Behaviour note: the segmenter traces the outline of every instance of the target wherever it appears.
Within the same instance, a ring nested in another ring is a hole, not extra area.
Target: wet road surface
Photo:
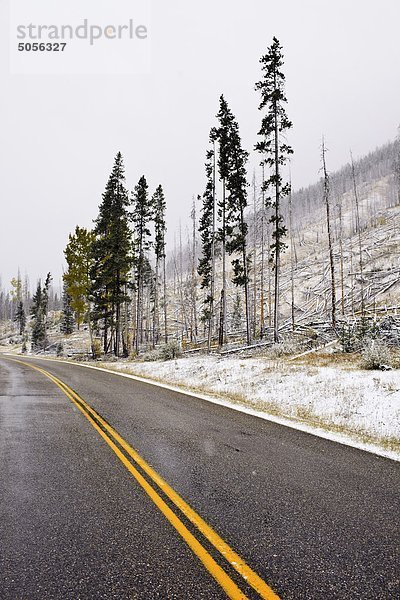
[[[24,358],[25,362],[38,366],[62,380],[114,428],[225,542],[281,599],[399,599],[399,463],[385,459],[191,397],[108,373],[52,361]],[[36,370],[0,356],[0,454],[1,458],[0,503],[0,598],[4,600],[86,599],[227,598],[227,593],[185,541],[74,402],[52,381]],[[247,598],[261,598],[177,508],[159,489],[160,497]],[[156,487],[140,467],[141,476]]]

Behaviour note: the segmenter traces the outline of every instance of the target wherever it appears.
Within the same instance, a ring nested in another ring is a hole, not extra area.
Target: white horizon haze
[[[148,33],[151,50],[150,73],[104,74],[11,74],[9,65],[10,1],[0,0],[0,73],[2,93],[0,97],[1,132],[0,165],[2,183],[0,223],[0,277],[5,288],[18,269],[29,274],[31,287],[50,270],[57,285],[64,265],[63,250],[76,225],[91,228],[117,151],[123,154],[129,191],[144,174],[152,194],[158,184],[163,184],[167,203],[168,243],[173,243],[174,232],[189,221],[192,197],[204,192],[205,178],[204,165],[210,127],[214,126],[219,97],[223,93],[238,121],[244,147],[250,152],[248,179],[260,161],[254,150],[261,119],[259,96],[253,87],[261,76],[259,61],[276,35],[284,49],[288,117],[294,123],[288,139],[294,150],[291,171],[294,190],[319,180],[321,138],[324,134],[328,149],[328,169],[333,172],[348,162],[350,147],[356,159],[395,137],[400,121],[399,43],[400,4],[398,0],[366,1],[289,0],[278,5],[267,0],[200,2],[152,0]],[[88,0],[70,0],[69,4],[58,1],[63,14],[71,5],[83,18],[96,9]],[[116,5],[115,0],[99,0],[99,5]]]

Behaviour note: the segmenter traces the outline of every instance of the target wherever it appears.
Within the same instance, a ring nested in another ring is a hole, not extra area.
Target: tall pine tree
[[[228,255],[235,255],[232,261],[233,271],[233,283],[243,288],[245,299],[246,325],[246,333],[247,343],[250,344],[251,339],[249,285],[249,271],[250,261],[247,252],[247,239],[248,227],[245,217],[245,210],[247,206],[247,189],[246,164],[248,160],[248,153],[242,147],[238,124],[228,107],[228,111],[231,116],[229,126],[229,168],[227,180],[227,188],[229,193],[227,203],[227,219],[228,223],[227,232],[228,236],[227,247]]]
[[[133,208],[132,219],[134,227],[134,260],[135,272],[136,294],[136,316],[135,339],[135,348],[138,353],[143,341],[144,297],[144,287],[148,272],[148,263],[147,254],[151,246],[151,239],[150,222],[153,216],[152,205],[148,193],[148,185],[145,177],[143,175],[135,187],[133,197]]]
[[[18,323],[19,327],[19,334],[22,335],[24,334],[26,323],[26,316],[24,308],[24,305],[22,300],[21,299],[18,303],[15,316],[14,321]]]
[[[259,109],[265,113],[262,119],[261,127],[258,133],[262,139],[255,146],[262,156],[261,165],[265,165],[270,171],[270,176],[265,180],[263,187],[266,194],[266,206],[272,208],[272,215],[270,221],[273,225],[273,241],[271,245],[271,257],[274,262],[274,341],[279,342],[279,290],[280,256],[285,247],[283,239],[287,232],[281,210],[282,199],[289,193],[289,184],[284,182],[282,174],[282,168],[288,160],[293,151],[286,141],[286,135],[292,124],[286,115],[285,106],[287,101],[284,90],[285,77],[281,69],[284,63],[282,49],[278,39],[274,37],[273,42],[268,51],[260,60],[263,77],[256,85],[256,89],[262,94]]]
[[[44,297],[41,282],[39,279],[35,294],[33,295],[31,309],[32,322],[31,327],[31,345],[33,351],[43,350],[45,345],[46,332],[45,327]]]
[[[199,229],[201,240],[201,248],[202,252],[199,261],[198,270],[201,280],[201,288],[205,290],[204,307],[202,320],[208,323],[208,336],[207,345],[209,353],[211,347],[212,327],[214,317],[215,263],[215,239],[216,217],[215,194],[215,134],[212,129],[210,136],[210,142],[213,147],[206,152],[206,165],[205,163],[207,181],[205,191],[203,194],[203,200],[199,225]]]
[[[159,296],[160,286],[160,271],[162,268],[163,288],[164,324],[164,338],[166,344],[168,339],[167,312],[166,281],[165,264],[166,254],[165,250],[166,246],[165,240],[166,228],[165,216],[166,204],[163,189],[159,184],[152,198],[153,217],[154,221],[155,235],[154,252],[155,250],[155,275],[154,298],[153,333],[153,346],[159,342],[160,332],[160,316],[159,311],[160,300]]]
[[[222,346],[226,340],[227,330],[226,310],[227,290],[227,277],[226,254],[232,255],[233,276],[232,283],[244,288],[246,315],[246,334],[247,342],[250,343],[249,284],[249,258],[247,254],[247,235],[248,227],[244,215],[247,204],[246,164],[248,159],[248,153],[242,148],[238,124],[223,95],[220,98],[220,108],[217,115],[218,125],[212,134],[218,143],[218,167],[219,177],[222,184],[222,195],[218,203],[218,210],[219,224],[217,228],[217,238],[221,242],[222,252],[222,280],[220,325],[219,332],[219,345]]]
[[[227,180],[229,176],[230,168],[230,133],[233,116],[228,107],[223,95],[221,95],[219,112],[217,114],[218,126],[212,133],[218,142],[218,167],[219,177],[222,187],[221,197],[217,202],[218,209],[219,225],[217,228],[217,238],[221,245],[222,269],[222,286],[220,300],[219,339],[219,346],[221,346],[226,342],[227,328],[227,274],[226,259],[228,231],[230,231],[230,226],[227,220]]]
[[[92,296],[94,304],[94,317],[97,327],[101,324],[103,333],[103,347],[105,354],[111,349],[117,357],[120,353],[121,335],[121,306],[130,299],[127,293],[132,262],[131,241],[131,234],[129,229],[127,208],[129,204],[128,195],[125,185],[125,178],[123,160],[120,151],[116,156],[113,168],[106,187],[95,223],[94,233],[96,237],[92,247],[93,257],[93,265],[91,269],[92,289]],[[124,346],[126,340],[122,340]]]

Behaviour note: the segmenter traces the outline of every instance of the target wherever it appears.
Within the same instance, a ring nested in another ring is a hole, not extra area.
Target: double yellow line
[[[82,413],[110,447],[119,459],[147,494],[200,560],[208,571],[225,591],[228,597],[234,600],[245,600],[246,596],[237,585],[177,516],[154,488],[149,483],[121,450],[115,442],[120,446],[131,459],[136,463],[155,485],[192,524],[239,574],[244,580],[251,587],[265,600],[280,600],[274,592],[245,562],[169,485],[100,415],[66,384],[56,377],[42,368],[20,360],[14,361],[38,371],[55,383]]]

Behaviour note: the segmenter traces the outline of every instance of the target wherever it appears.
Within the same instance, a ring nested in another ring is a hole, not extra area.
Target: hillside
[[[387,144],[355,162],[355,189],[350,164],[330,176],[330,210],[335,268],[337,319],[347,321],[359,316],[363,297],[366,315],[395,314],[400,303],[400,222],[399,185],[395,167],[399,152],[397,142]],[[330,321],[330,273],[326,213],[323,197],[323,183],[319,182],[292,194],[292,219],[291,228],[288,200],[284,203],[283,210],[288,231],[286,240],[287,250],[281,255],[281,331],[292,327],[292,306],[295,326],[317,321]],[[253,338],[269,337],[273,308],[273,271],[267,257],[272,235],[269,210],[262,210],[262,196],[259,181],[249,191],[247,218],[249,226],[248,243],[251,265],[250,277],[251,315]],[[205,328],[199,320],[204,294],[199,286],[199,278],[194,278],[193,273],[199,257],[199,240],[176,247],[169,260],[169,308],[175,334],[182,339],[191,341],[205,339]],[[243,291],[231,284],[232,272],[228,267],[228,341],[239,340],[244,331]],[[217,254],[216,271],[216,315],[220,312],[219,296],[222,283],[222,259]],[[355,190],[358,195],[360,232],[356,225]],[[195,309],[197,313],[198,335],[193,334]],[[193,297],[193,286],[197,286],[197,303],[195,308]],[[362,278],[360,268],[360,241],[361,242]]]
[[[350,164],[330,175],[330,207],[336,287],[336,312],[339,321],[352,321],[360,315],[361,301],[363,297],[366,316],[397,313],[400,302],[400,216],[398,171],[399,147],[397,141],[385,145],[355,162],[355,188]],[[286,239],[287,249],[282,255],[281,266],[280,328],[284,339],[295,329],[301,340],[304,326],[320,322],[327,332],[321,341],[328,341],[334,334],[329,330],[330,314],[330,272],[326,217],[322,184],[318,182],[291,195],[292,214],[290,219],[288,198],[282,207],[288,231]],[[204,347],[206,338],[206,322],[202,319],[205,295],[197,269],[201,246],[198,234],[194,238],[192,231],[178,232],[174,249],[167,249],[167,303],[168,337],[175,339],[187,349]],[[257,343],[271,341],[271,317],[273,310],[273,270],[268,258],[272,235],[269,210],[262,208],[261,182],[256,180],[249,188],[248,205],[246,216],[249,228],[247,240],[250,263],[250,310],[252,337]],[[243,345],[245,324],[243,289],[232,284],[231,256],[227,259],[227,347]],[[152,348],[154,290],[151,282],[146,285],[143,306],[143,350]],[[16,327],[8,322],[14,318],[16,304],[11,295],[0,289],[0,318],[4,332],[2,336],[7,343],[9,334],[15,335]],[[220,248],[216,246],[215,317],[213,325],[213,343],[215,347],[221,308],[222,264]],[[61,305],[58,293],[50,289],[49,303],[50,315],[50,336],[57,345]],[[29,310],[31,299],[28,279],[22,284],[25,309]],[[355,190],[358,196],[360,232],[356,227]],[[197,231],[200,205],[194,206],[198,213],[193,223]],[[128,310],[128,317],[135,312],[134,300]],[[361,278],[359,246],[361,241],[362,274]],[[164,330],[162,309],[160,331]]]

